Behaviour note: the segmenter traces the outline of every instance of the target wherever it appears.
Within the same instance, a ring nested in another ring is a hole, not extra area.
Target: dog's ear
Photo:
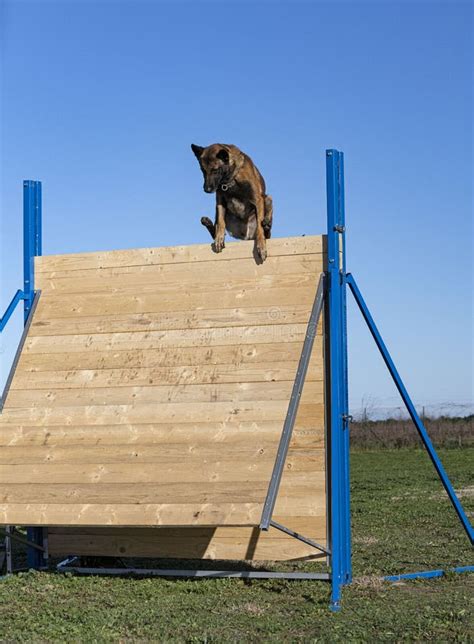
[[[230,163],[229,162],[229,153],[226,149],[222,148],[217,154],[216,157],[221,160],[226,164]]]
[[[200,159],[205,148],[194,144],[191,144],[191,146],[192,150],[197,158],[198,159]]]

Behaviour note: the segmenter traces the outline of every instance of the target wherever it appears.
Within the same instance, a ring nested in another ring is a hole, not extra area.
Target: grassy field
[[[335,615],[328,610],[328,586],[320,582],[213,580],[187,580],[84,578],[47,573],[25,573],[2,579],[0,586],[0,640],[69,640],[94,641],[128,639],[173,640],[193,642],[252,641],[436,641],[474,642],[474,574],[450,575],[442,579],[391,584],[379,582],[381,574],[474,564],[473,552],[425,453],[419,450],[355,451],[352,456],[352,498],[354,569],[355,583],[344,591],[343,610]],[[474,448],[440,450],[440,455],[471,518],[474,513],[474,493],[473,478]],[[299,570],[317,570],[317,565],[299,564]]]

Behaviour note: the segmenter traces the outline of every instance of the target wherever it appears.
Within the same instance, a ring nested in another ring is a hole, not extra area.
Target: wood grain
[[[314,557],[313,549],[273,530],[267,536],[256,533],[278,446],[319,276],[325,267],[325,241],[321,236],[269,240],[269,258],[262,266],[255,262],[252,242],[229,243],[223,253],[215,256],[208,244],[188,247],[137,249],[35,258],[37,285],[43,291],[0,420],[0,523],[57,526],[50,534],[52,551],[129,555],[263,558],[286,559]],[[281,522],[321,541],[325,540],[326,480],[323,331],[320,323],[275,509]],[[157,542],[158,526],[165,530]]]
[[[253,264],[255,260],[253,254],[254,245],[252,241],[244,242],[227,242],[224,253],[217,255],[213,254],[209,244],[153,248],[117,250],[60,255],[41,256],[35,258],[35,272],[40,273],[45,272],[118,267],[123,266],[140,266],[158,264],[167,264],[186,263],[194,266],[198,262],[225,262],[235,259],[244,259]],[[269,256],[283,256],[317,254],[325,251],[323,236],[306,236],[304,237],[274,238],[267,241]]]

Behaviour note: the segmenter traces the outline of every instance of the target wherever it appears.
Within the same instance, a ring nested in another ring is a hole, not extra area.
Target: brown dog
[[[214,241],[212,247],[215,252],[221,252],[225,245],[224,239],[226,230],[235,238],[247,240],[256,239],[256,250],[261,262],[267,258],[266,241],[271,235],[273,205],[271,196],[265,194],[265,181],[251,159],[236,146],[216,143],[206,147],[191,145],[192,149],[198,160],[204,176],[204,192],[209,193],[216,192],[216,214],[214,223],[207,217],[202,217],[201,222],[208,230]]]

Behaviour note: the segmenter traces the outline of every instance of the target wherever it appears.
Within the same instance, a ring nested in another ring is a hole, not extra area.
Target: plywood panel
[[[253,243],[230,243],[221,255],[212,254],[209,245],[107,252],[36,258],[37,284],[42,293],[0,422],[0,523],[83,527],[73,537],[64,527],[51,531],[51,551],[70,553],[73,545],[89,554],[103,554],[110,539],[108,553],[179,556],[293,559],[315,555],[312,549],[280,533],[256,534],[254,528],[259,522],[319,276],[324,267],[324,240],[320,237],[269,240],[269,260],[260,266],[253,257]],[[316,340],[276,507],[278,520],[321,542],[325,540],[325,487],[323,342],[319,336]],[[180,527],[156,540],[159,525]],[[108,526],[112,533],[101,532],[100,526]]]

